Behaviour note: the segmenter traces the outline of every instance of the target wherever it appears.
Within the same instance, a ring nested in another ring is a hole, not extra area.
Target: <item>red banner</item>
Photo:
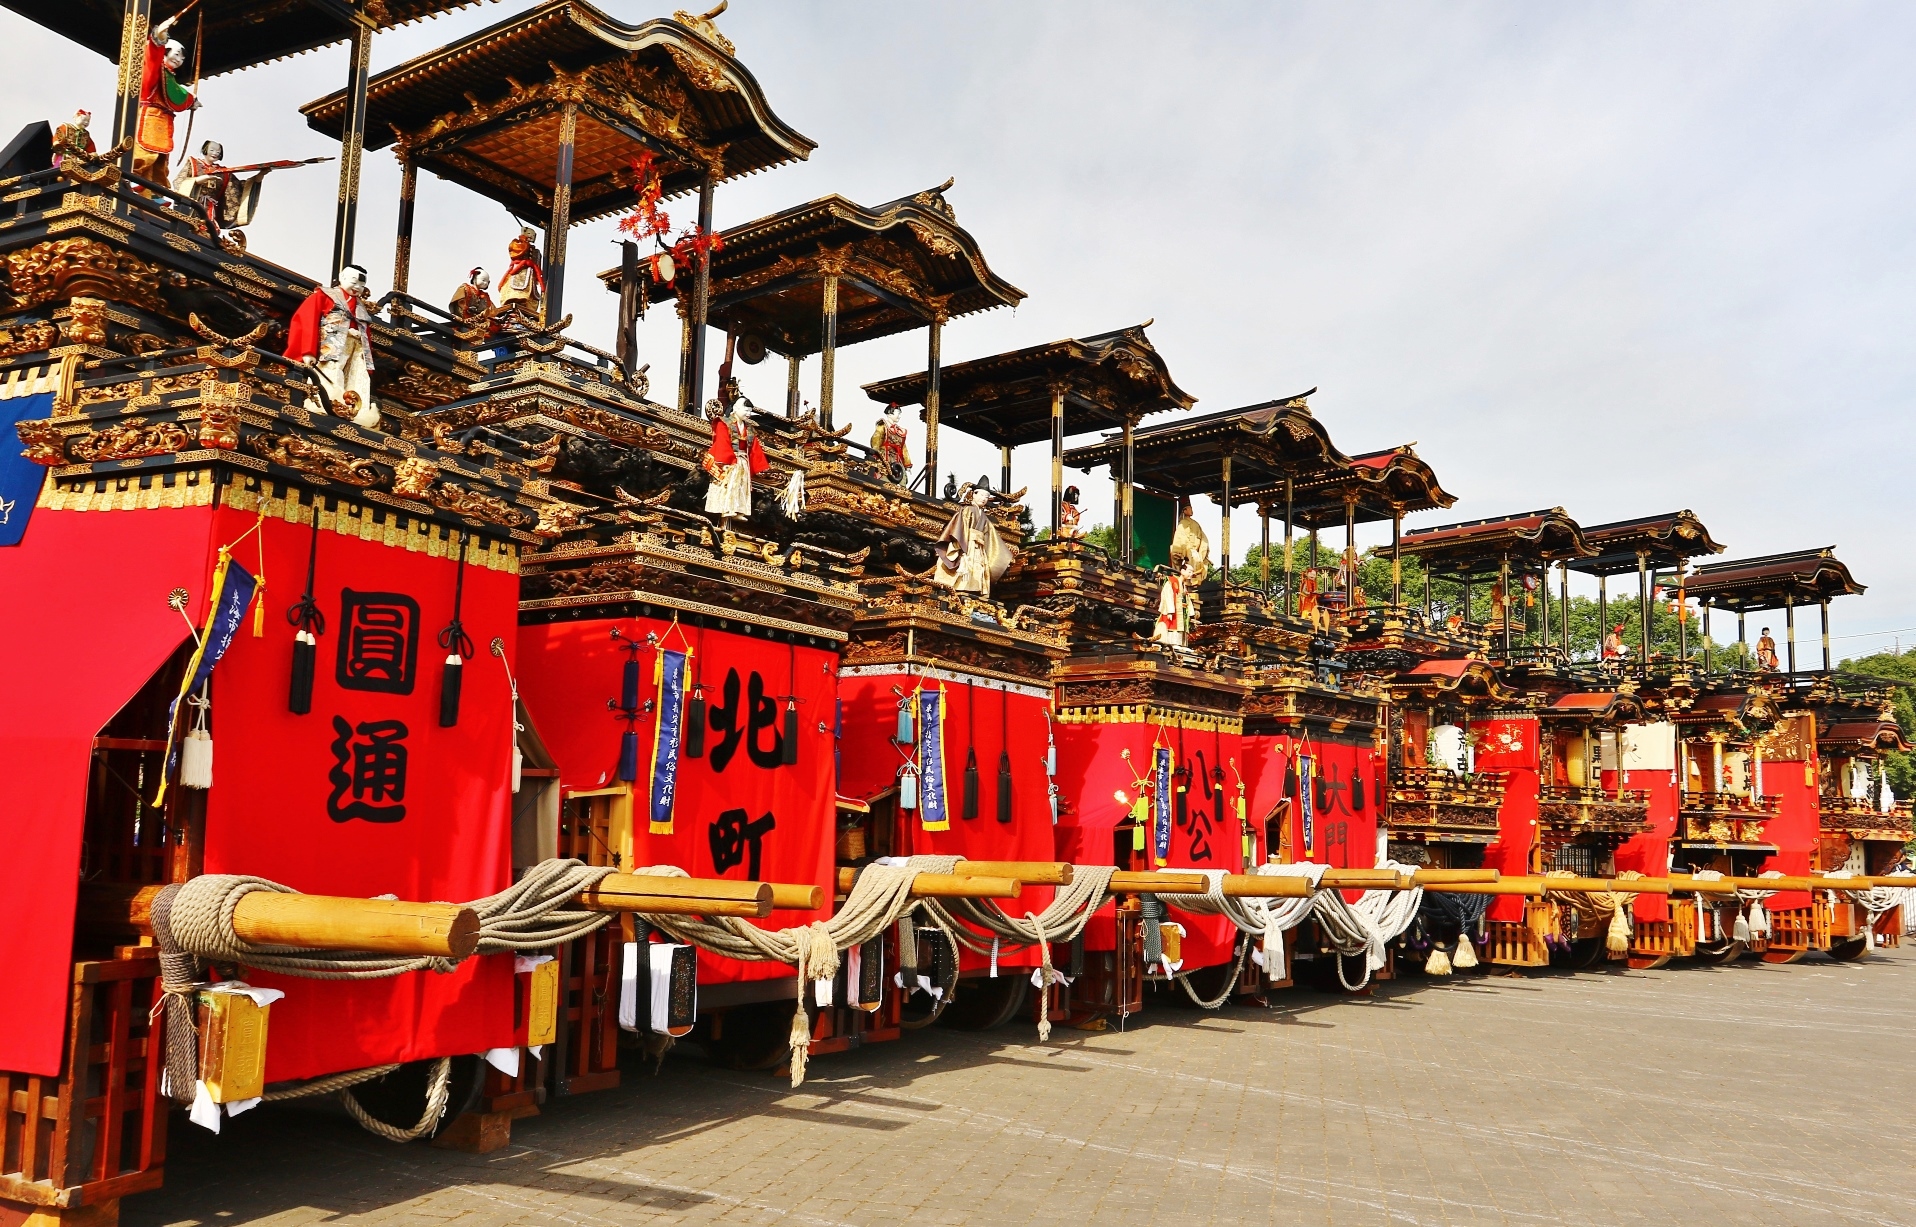
[[[190,594],[189,615],[203,618],[211,570],[210,507],[129,511],[36,510],[21,545],[0,549],[0,583],[10,598],[0,602],[0,640],[8,644],[5,702],[0,703],[0,767],[7,782],[7,804],[0,808],[0,932],[8,935],[7,1007],[0,1012],[0,1069],[51,1076],[60,1071],[71,988],[72,938],[93,738],[187,638],[186,624],[166,602],[171,589],[183,586]]]
[[[1623,789],[1646,791],[1649,800],[1648,816],[1653,828],[1650,832],[1632,836],[1617,848],[1614,858],[1618,873],[1633,870],[1650,877],[1667,877],[1670,860],[1669,847],[1677,832],[1679,797],[1674,773],[1667,769],[1624,772]],[[1643,894],[1636,897],[1632,915],[1641,920],[1664,921],[1669,919],[1669,896],[1657,894]]]
[[[440,728],[442,665],[449,652],[437,639],[452,620],[460,580],[457,544],[435,559],[420,536],[417,551],[322,528],[317,541],[313,597],[324,616],[310,714],[294,716],[287,707],[294,633],[284,613],[301,595],[314,538],[311,526],[224,509],[215,523],[219,542],[235,541],[258,524],[259,532],[234,547],[235,560],[266,577],[264,635],[254,637],[250,618],[214,674],[211,711],[216,753],[206,824],[205,872],[259,875],[311,894],[464,902],[502,890],[510,881],[510,778],[512,715],[506,669],[486,648],[496,636],[513,645],[517,619],[517,575],[467,561],[458,615],[475,652],[465,664],[456,725]],[[512,959],[471,959],[449,975],[418,973],[376,981],[340,982],[258,976],[289,994],[273,1010],[267,1079],[302,1078],[384,1063],[479,1051],[513,1042]]]
[[[892,854],[954,855],[974,860],[1054,860],[1055,853],[1046,756],[1051,698],[1028,687],[1009,688],[997,681],[941,671],[931,676],[865,669],[840,678],[843,724],[839,792],[864,801],[893,788],[911,747],[896,746],[899,690],[909,695],[919,686],[944,691],[944,751],[952,820],[947,831],[925,831],[915,811],[898,811],[892,801],[881,805],[893,815]],[[1025,885],[1019,897],[999,904],[1011,916],[1042,911],[1051,902],[1051,888]],[[977,818],[962,818],[965,765],[974,756],[979,780]],[[1011,822],[998,821],[1000,764],[1010,767]],[[1000,966],[1038,966],[1036,949],[1001,955]],[[968,971],[984,962],[965,952],[960,965]]]
[[[1778,852],[1766,859],[1759,872],[1778,870],[1789,876],[1808,875],[1811,871],[1813,854],[1821,834],[1817,790],[1813,775],[1814,765],[1799,761],[1766,759],[1761,765],[1761,793],[1779,798],[1776,816],[1764,823],[1764,840],[1778,847]],[[1777,892],[1764,906],[1773,910],[1804,908],[1811,905],[1811,895],[1805,891]]]
[[[824,886],[826,906],[816,911],[779,910],[759,924],[773,930],[829,917],[835,875],[837,654],[833,651],[640,617],[526,625],[520,629],[520,693],[569,794],[615,787],[625,722],[606,708],[619,697],[627,643],[654,635],[674,651],[690,645],[688,722],[702,697],[706,720],[700,755],[681,754],[671,834],[650,834],[644,811],[658,686],[654,678],[657,646],[642,646],[640,657],[639,779],[634,783],[633,866],[673,864],[695,876]],[[775,978],[792,974],[785,964],[741,962],[700,953],[700,980],[709,983]],[[788,709],[796,729],[795,762],[785,763]]]

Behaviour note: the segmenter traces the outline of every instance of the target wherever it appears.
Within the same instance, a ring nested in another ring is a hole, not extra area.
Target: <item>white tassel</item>
[[[796,518],[804,511],[806,500],[805,482],[803,470],[795,467],[780,498],[782,508],[789,518]]]
[[[1466,932],[1460,936],[1455,954],[1450,961],[1457,970],[1467,970],[1479,966],[1479,960],[1475,953],[1473,944]]]
[[[1452,964],[1441,945],[1434,945],[1424,968],[1426,974],[1433,976],[1447,976],[1452,974]]]
[[[511,770],[511,791],[516,794],[520,791],[522,782],[523,760],[523,752],[516,743],[512,749]]]
[[[1749,919],[1739,910],[1733,928],[1733,941],[1748,943],[1752,938],[1752,931]]]
[[[195,728],[187,733],[182,745],[179,783],[182,787],[206,790],[212,786],[213,745],[209,732],[203,728]]]

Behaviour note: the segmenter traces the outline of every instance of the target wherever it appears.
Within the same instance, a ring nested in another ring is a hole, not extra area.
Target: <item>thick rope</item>
[[[154,1004],[164,1029],[164,1064],[167,1095],[179,1103],[191,1103],[195,1098],[199,1069],[196,1001],[201,972],[198,958],[182,949],[169,923],[181,886],[168,885],[159,892],[151,908],[151,920],[161,971],[158,1001]]]
[[[419,1121],[409,1129],[402,1129],[379,1120],[366,1111],[347,1088],[337,1091],[340,1101],[359,1124],[369,1131],[396,1143],[403,1143],[430,1133],[444,1115],[447,1106],[451,1057],[438,1060],[429,1081],[425,1109]]]
[[[1885,887],[1845,889],[1844,893],[1865,909],[1867,916],[1865,935],[1869,945],[1872,949],[1878,944],[1875,929],[1877,923],[1880,918],[1901,904],[1909,888]],[[1821,875],[1828,878],[1844,878],[1859,876],[1847,869],[1839,869]]]
[[[1568,871],[1557,870],[1544,875],[1547,897],[1570,909],[1581,919],[1608,920],[1605,936],[1606,959],[1619,960],[1627,957],[1631,940],[1631,909],[1637,894],[1633,892],[1613,891],[1566,891],[1551,889],[1549,884],[1552,879],[1573,878],[1578,876]],[[1638,871],[1625,871],[1616,875],[1618,881],[1644,877]]]
[[[860,870],[850,894],[830,920],[782,930],[765,930],[736,917],[701,918],[657,915],[650,922],[676,939],[722,956],[751,961],[792,963],[797,971],[797,1003],[790,1036],[792,1087],[802,1085],[812,1035],[805,997],[809,982],[830,981],[838,972],[840,951],[872,940],[921,907],[922,902],[911,895],[911,884],[919,872],[949,873],[960,858],[952,856],[914,856],[901,863],[873,863]],[[687,876],[674,866],[636,868],[636,873]]]
[[[1733,939],[1748,942],[1760,937],[1767,938],[1771,932],[1769,918],[1763,904],[1777,892],[1773,890],[1739,887],[1736,893],[1741,908],[1733,929]],[[1780,870],[1769,870],[1757,876],[1768,878],[1779,878],[1783,876]]]
[[[1366,890],[1355,903],[1346,902],[1340,889],[1318,890],[1311,897],[1312,909],[1322,935],[1339,957],[1337,969],[1340,982],[1350,991],[1359,991],[1369,983],[1372,974],[1387,964],[1387,944],[1408,929],[1417,916],[1425,892],[1419,886],[1404,891]],[[1351,984],[1344,973],[1343,958],[1361,953],[1365,956],[1363,976],[1357,984]],[[1385,860],[1377,867],[1410,873],[1416,867]]]

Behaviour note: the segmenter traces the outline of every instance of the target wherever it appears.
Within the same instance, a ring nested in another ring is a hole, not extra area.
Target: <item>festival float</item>
[[[171,1109],[209,1130],[262,1104],[330,1093],[379,1136],[486,1151],[506,1144],[512,1120],[619,1080],[621,1056],[693,1037],[721,1064],[805,1076],[807,1062],[932,1023],[1099,1026],[1142,1009],[1147,983],[1208,1007],[1263,999],[1315,963],[1322,984],[1361,992],[1406,950],[1468,968],[1480,919],[1489,962],[1541,967],[1559,935],[1654,963],[1695,923],[1698,954],[1854,957],[1898,934],[1909,808],[1886,791],[1880,755],[1905,748],[1882,693],[1840,686],[1829,667],[1827,600],[1861,590],[1828,550],[1683,569],[1714,546],[1690,513],[1582,530],[1559,511],[1405,532],[1404,517],[1455,502],[1411,447],[1345,456],[1300,396],[1144,426],[1193,405],[1140,325],[946,365],[945,324],[1022,299],[958,223],[944,184],[870,209],[833,195],[720,232],[712,208],[720,183],[807,157],[814,144],[778,119],[710,13],[626,24],[576,0],[552,0],[374,77],[371,37],[456,6],[411,2],[291,9],[254,0],[195,0],[176,12],[11,0],[7,6],[123,64],[111,128],[30,122],[2,153],[0,395],[0,564],[23,688],[6,734],[18,752],[0,926],[17,935],[12,1007],[0,1021],[0,1218],[101,1223],[162,1178]],[[309,159],[230,163],[216,138],[191,143],[204,78],[346,41],[347,86],[302,113],[341,144],[331,265],[314,279],[251,251],[244,230]],[[1635,563],[1645,621],[1656,567],[1704,611],[1703,658],[1570,660],[1567,569],[1608,577]],[[509,211],[496,279],[481,262],[442,298],[411,290],[416,187],[423,169]],[[565,268],[571,226],[617,214],[624,233],[611,349],[570,335]],[[926,367],[864,388],[883,411],[867,445],[833,422],[836,347],[925,327]],[[353,257],[363,153],[385,147],[402,166],[393,288],[380,296]],[[1785,611],[1788,668],[1766,631],[1750,669],[1712,669],[1709,611]],[[674,395],[654,400],[636,322],[668,299],[682,321]],[[1228,515],[1215,559],[1192,502],[1260,509],[1256,579],[1234,575]],[[1116,549],[1091,544],[1066,467],[1112,472]],[[1390,601],[1364,597],[1354,529],[1392,522]],[[997,485],[940,466],[941,427],[1000,448]],[[776,353],[788,361],[783,413],[752,406],[734,372]],[[1010,481],[1013,448],[1049,445],[1047,525]],[[1794,608],[1824,609],[1824,669],[1796,669]],[[1461,594],[1443,612],[1402,592],[1405,555]],[[696,191],[697,222],[674,229],[662,202]],[[1342,558],[1323,566],[1317,536],[1343,521]],[[819,356],[817,406],[804,406],[801,364]],[[1652,914],[1670,892],[1723,903]],[[920,407],[922,467],[902,411]],[[1553,625],[1548,567],[1566,568]],[[103,638],[77,610],[111,610]]]

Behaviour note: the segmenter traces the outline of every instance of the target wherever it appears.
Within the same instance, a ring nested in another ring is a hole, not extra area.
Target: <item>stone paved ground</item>
[[[165,1191],[127,1200],[126,1224],[346,1223],[567,1224],[876,1224],[1545,1223],[1915,1223],[1906,1069],[1916,997],[1916,952],[1893,951],[1855,964],[1805,964],[1397,982],[1366,1002],[1295,990],[1273,1010],[1230,1009],[1215,1015],[1156,1005],[1121,1033],[1056,1032],[1047,1046],[1019,1025],[984,1034],[940,1030],[813,1063],[813,1078],[797,1093],[767,1075],[723,1072],[685,1048],[657,1075],[629,1069],[622,1090],[560,1102],[516,1126],[511,1147],[483,1158],[378,1141],[329,1109],[259,1109],[215,1138],[179,1121]]]

